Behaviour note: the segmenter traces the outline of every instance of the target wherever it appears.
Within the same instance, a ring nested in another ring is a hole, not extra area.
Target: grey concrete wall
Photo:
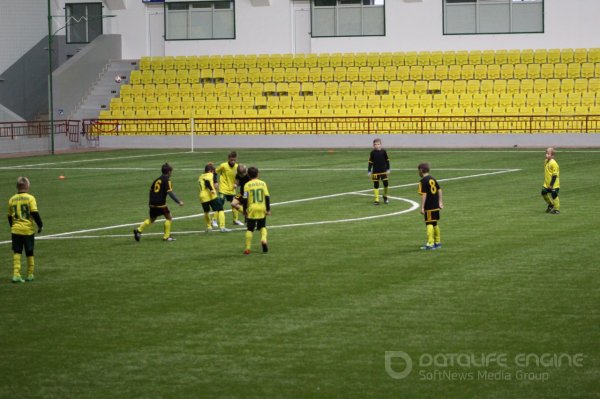
[[[42,153],[51,153],[51,141],[49,137],[45,136],[37,138],[19,137],[14,139],[6,138],[0,138],[0,154],[9,154]],[[80,148],[81,144],[77,143],[71,143],[65,135],[57,134],[55,137],[54,143],[55,151],[58,152]]]
[[[64,119],[75,113],[77,107],[90,89],[97,80],[104,67],[113,59],[121,59],[121,35],[101,35],[58,68],[53,74],[54,92],[54,102],[53,111],[55,119]]]
[[[370,147],[373,139],[377,137],[382,138],[385,148],[399,147],[422,148],[494,148],[521,147],[544,148],[549,146],[562,147],[600,147],[600,134],[538,134],[434,134],[370,135],[266,135],[238,136],[233,135],[221,136],[194,136],[194,145],[195,149],[210,148],[361,148]],[[100,148],[191,148],[192,141],[190,136],[105,136],[100,139]]]

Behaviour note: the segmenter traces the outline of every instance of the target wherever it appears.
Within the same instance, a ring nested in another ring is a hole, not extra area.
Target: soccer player
[[[441,243],[440,228],[438,222],[440,218],[440,211],[443,207],[442,190],[436,179],[429,175],[430,167],[429,163],[422,163],[418,165],[418,171],[421,179],[418,185],[418,192],[421,196],[421,206],[420,213],[424,215],[427,235],[427,244],[420,249],[427,250],[433,250],[441,248]]]
[[[250,179],[247,172],[247,168],[244,164],[239,164],[237,169],[236,182],[236,186],[239,191],[236,195],[231,203],[232,208],[236,209],[239,212],[243,212],[243,205],[242,207],[243,200],[243,196],[245,185]]]
[[[380,185],[378,181],[382,180],[384,188],[383,195],[384,204],[388,204],[388,191],[390,168],[389,158],[386,151],[382,149],[382,141],[377,137],[373,142],[373,149],[370,154],[368,164],[368,175],[373,183],[375,200],[374,201],[374,205],[379,205],[379,189]]]
[[[228,161],[221,164],[215,169],[218,176],[218,186],[219,198],[222,200],[223,204],[227,201],[232,202],[236,194],[236,175],[238,167],[237,160],[237,154],[235,151],[231,151],[228,155]],[[239,213],[237,209],[232,206],[233,225],[244,225],[239,219]]]
[[[134,237],[136,241],[140,241],[141,236],[144,230],[153,223],[160,215],[165,217],[163,241],[175,241],[175,238],[171,236],[172,217],[169,209],[166,204],[166,199],[167,195],[173,199],[179,206],[183,206],[184,202],[178,199],[173,190],[170,178],[172,174],[173,169],[168,163],[164,163],[161,169],[162,175],[153,181],[150,187],[149,194],[149,218],[144,221],[139,227],[133,230]]]
[[[248,167],[248,174],[250,181],[245,184],[243,197],[244,207],[247,217],[247,230],[245,236],[245,246],[244,255],[250,254],[251,245],[253,233],[255,229],[259,229],[261,236],[261,240],[262,250],[265,254],[268,250],[266,220],[266,216],[271,214],[270,207],[270,194],[266,183],[258,178],[259,170],[255,167]]]
[[[560,208],[559,191],[560,187],[559,166],[557,162],[554,158],[555,154],[555,148],[547,148],[545,155],[544,170],[544,182],[541,194],[548,206],[547,205],[546,213],[556,214],[560,214]]]
[[[35,231],[33,223],[35,221],[37,228],[37,232],[41,233],[43,225],[41,218],[39,214],[35,197],[29,194],[30,182],[27,177],[18,177],[16,185],[17,193],[10,198],[8,202],[8,221],[11,229],[13,257],[13,272],[12,283],[22,283],[26,280],[23,280],[20,273],[21,267],[21,257],[24,248],[27,259],[28,268],[26,281],[30,282],[34,280],[34,270],[35,266],[34,253]]]
[[[214,177],[215,169],[212,163],[208,163],[204,169],[204,173],[198,178],[199,188],[199,197],[204,213],[204,217],[207,227],[207,232],[212,231],[211,219],[209,215],[210,209],[214,212],[218,220],[218,224],[221,232],[229,232],[230,230],[225,228],[225,218],[223,210],[223,201],[218,197],[214,181]]]

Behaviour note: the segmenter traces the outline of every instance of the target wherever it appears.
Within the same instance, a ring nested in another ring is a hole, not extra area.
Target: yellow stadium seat
[[[404,52],[404,65],[411,66],[419,65],[418,64],[418,53],[414,51]]]
[[[390,81],[389,87],[389,91],[391,95],[396,95],[402,93],[402,82],[400,81],[392,80],[394,81]]]
[[[389,94],[389,82],[387,81],[380,81],[376,82],[376,94],[382,95],[387,94]]]
[[[467,81],[467,88],[466,86],[467,93],[471,93],[472,94],[481,92],[480,91],[480,81],[475,79],[471,79]]]
[[[534,82],[534,86],[533,88],[534,92],[539,93],[545,93],[547,90],[547,80],[545,79],[535,79]]]
[[[547,61],[545,62],[553,64],[561,62],[561,50],[559,49],[553,48],[555,49],[549,49],[547,52]]]
[[[360,67],[365,66],[367,66],[367,54],[362,52],[358,53],[355,53],[354,66]]]
[[[415,81],[414,92],[414,93],[419,94],[424,94],[427,92],[428,88],[428,82],[423,80],[417,80],[419,81]]]
[[[400,81],[408,80],[410,75],[410,67],[405,65],[401,66],[398,66],[396,71],[397,75],[397,80],[402,80]]]
[[[514,65],[512,64],[502,64],[501,67],[500,75],[502,79],[512,79],[514,76]]]
[[[372,67],[372,80],[379,81],[385,80],[384,79],[385,71],[383,66],[376,66]]]
[[[499,106],[504,107],[511,107],[512,105],[512,94],[504,93],[503,93],[499,95]]]
[[[462,93],[466,93],[467,89],[467,81],[465,80],[456,80],[454,81],[453,92],[458,94]]]
[[[480,93],[476,93],[472,95],[472,101],[473,107],[475,107],[479,108],[485,106],[486,98],[486,97],[484,94]]]
[[[513,93],[513,98],[512,103],[514,107],[521,107],[525,106],[526,102],[526,95],[523,93]]]
[[[485,79],[480,81],[480,90],[481,92],[486,94],[491,93],[493,93],[494,82],[493,80]]]
[[[583,63],[587,62],[587,49],[585,48],[576,48],[574,51],[573,57],[573,61],[580,64]]]
[[[360,81],[355,81],[351,83],[351,95],[355,96],[358,95],[362,95],[364,91],[364,82]]]
[[[416,108],[419,106],[420,96],[417,94],[408,94],[406,98],[406,107],[411,108]]]
[[[507,82],[507,92],[510,93],[518,93],[520,90],[520,85],[521,81],[518,79],[509,79]]]
[[[440,80],[444,80],[448,79],[448,66],[444,65],[437,65],[435,68],[435,79]]]
[[[333,67],[334,68],[338,67],[343,66],[342,55],[341,53],[331,53],[329,59],[329,66]]]
[[[301,83],[309,81],[310,71],[311,70],[307,67],[299,67],[298,69],[297,67],[296,80]],[[287,80],[290,81],[292,80]]]
[[[592,78],[594,79],[590,79],[588,83],[588,90],[591,92],[596,93],[600,93],[600,78]]]
[[[353,66],[349,67],[347,67],[346,72],[346,80],[350,81],[351,82],[358,81],[359,79],[359,67]]]
[[[582,94],[577,92],[572,92],[574,93],[569,93],[567,96],[567,105],[576,107],[580,105],[581,105],[581,100]]]
[[[547,84],[547,91],[550,93],[556,93],[560,91],[561,87],[561,83],[560,79],[556,79],[552,78],[554,79],[548,79]]]
[[[334,70],[334,80],[340,82],[345,81],[347,76],[347,68],[343,66],[336,66]]]
[[[469,52],[464,50],[460,50],[462,51],[456,51],[455,54],[455,63],[458,65],[464,65],[468,64],[469,60]]]
[[[487,65],[481,64],[477,64],[479,65],[475,65],[474,72],[474,78],[480,80],[487,79],[488,75],[487,69],[488,71],[488,69]]]
[[[345,53],[343,54],[342,55],[342,66],[348,67],[355,66],[354,62],[355,58],[355,57],[353,53]]]
[[[517,49],[507,50],[507,63],[512,64],[517,64],[521,63],[521,51]]]
[[[595,93],[587,92],[586,93],[582,93],[581,100],[581,105],[590,107],[591,106],[595,106],[596,97]]]
[[[550,79],[554,77],[554,64],[548,63],[544,64],[541,64],[540,73],[541,78]]]
[[[391,108],[393,105],[393,98],[395,98],[391,95],[382,95],[381,98],[380,102],[380,106],[383,108]]]
[[[486,65],[490,65],[495,64],[495,51],[493,50],[483,50],[481,53],[481,63]]]
[[[432,51],[430,54],[430,65],[438,66],[443,64],[443,52],[441,51]]]
[[[298,68],[307,66],[305,64],[306,57],[305,59],[305,54],[294,54],[292,61],[292,66]]]
[[[419,65],[412,65],[411,67],[410,65],[409,79],[412,80],[421,80],[423,77],[423,67]]]
[[[508,51],[503,49],[501,49],[495,51],[495,63],[496,65],[500,65],[508,63]]]
[[[462,65],[461,72],[461,79],[466,80],[473,79],[474,77],[474,65],[470,64],[464,64],[466,65]]]
[[[536,93],[530,92],[532,93],[527,93],[526,100],[526,106],[534,107],[539,106],[540,101],[540,97],[538,93]]]
[[[452,93],[445,95],[445,103],[446,107],[453,108],[455,108],[459,106],[459,95]]]
[[[459,95],[459,106],[462,108],[468,108],[473,106],[473,94],[463,93]]]
[[[581,75],[581,63],[577,62],[572,62],[574,63],[569,63],[567,67],[567,77],[572,79],[579,78]]]
[[[146,69],[142,71],[138,70],[133,70],[131,71],[129,80],[131,84],[141,84],[142,82],[142,74],[147,71],[151,73],[152,75],[152,71],[148,69]]]
[[[527,78],[532,79],[536,79],[540,77],[540,73],[541,69],[540,64],[532,63],[534,64],[528,64],[527,67]]]
[[[525,64],[529,64],[534,62],[534,51],[531,49],[525,49],[521,50],[521,63]]]
[[[448,69],[448,78],[452,80],[456,80],[461,79],[462,70],[462,66],[460,65],[450,65]]]
[[[209,55],[209,67],[213,69],[218,68],[222,68],[222,56],[217,54],[213,54],[215,55]]]
[[[452,65],[456,63],[456,55],[455,51],[444,51],[443,54],[443,64],[446,65]]]
[[[337,95],[338,93],[338,82],[327,82],[325,87],[325,91],[326,95]]]
[[[554,78],[561,79],[567,78],[567,74],[568,70],[567,64],[563,63],[559,63],[554,65]]]
[[[574,91],[577,92],[582,93],[587,91],[588,89],[588,79],[582,78],[576,78],[574,82]]]
[[[342,81],[338,83],[338,93],[340,96],[349,95],[351,91],[351,83],[346,81]]]
[[[273,72],[272,68],[268,67],[261,67],[260,70],[260,79],[263,83],[264,82],[272,81],[273,77]],[[215,69],[213,73],[213,77],[215,76],[214,75],[217,71],[217,69]]]
[[[540,96],[540,106],[548,107],[552,107],[553,106],[554,96],[552,93],[542,93]]]
[[[514,67],[514,78],[517,79],[523,79],[527,78],[527,64],[522,63],[520,64],[516,64]]]
[[[542,64],[547,62],[547,55],[548,51],[545,49],[535,49],[534,52],[533,62],[538,64]]]
[[[473,50],[469,51],[469,57],[468,55],[469,64],[473,65],[477,65],[482,64],[482,51],[480,50]]]
[[[317,54],[317,66],[322,68],[323,67],[329,67],[330,65],[330,54],[326,53],[319,53],[321,54]]]
[[[431,80],[426,82],[427,84],[427,92],[431,94],[434,94],[441,93],[441,82],[437,80]]]
[[[452,80],[442,80],[441,83],[441,89],[442,93],[448,94],[454,92],[454,81]]]
[[[595,65],[592,63],[586,62],[581,65],[581,77],[589,79],[594,77],[595,73],[594,68],[595,70]]]
[[[398,108],[405,108],[407,105],[407,101],[408,95],[402,94],[398,94],[393,97],[393,107]]]
[[[565,93],[555,93],[554,96],[554,106],[563,107],[565,107],[567,103],[567,94]]]
[[[424,65],[422,71],[422,79],[425,80],[432,80],[436,78],[436,67],[432,65]]]
[[[367,55],[367,66],[375,67],[380,65],[379,61],[380,55],[379,57],[379,53],[370,53],[368,54]]]
[[[573,91],[574,89],[574,79],[566,78],[568,79],[562,79],[561,84],[561,92],[568,93]]]
[[[286,72],[285,68],[279,67],[275,67],[274,69],[273,67],[272,78],[273,82],[281,82],[285,81],[285,72]]]
[[[365,95],[370,95],[375,94],[376,90],[376,82],[372,81],[368,81],[364,82],[364,91],[363,91]]]
[[[371,79],[372,70],[370,66],[363,66],[359,68],[359,80],[364,81],[372,80]]]
[[[592,48],[588,49],[587,57],[588,57],[587,61],[593,63],[600,63],[600,48]],[[597,77],[599,76],[597,75],[596,75]]]
[[[321,80],[321,76],[322,70],[320,67],[310,67],[309,70],[309,81],[316,82],[320,81]]]
[[[522,79],[520,85],[520,91],[526,93],[530,93],[534,91],[534,81],[531,79]]]
[[[402,93],[405,94],[409,94],[414,93],[415,83],[414,81],[408,80],[402,82]]]

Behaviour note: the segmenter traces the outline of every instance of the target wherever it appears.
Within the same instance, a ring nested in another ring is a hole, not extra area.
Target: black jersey
[[[386,150],[372,150],[369,157],[368,166],[368,171],[371,172],[371,171],[375,174],[384,173],[390,169],[390,165],[388,156]]]
[[[166,206],[166,198],[168,193],[172,191],[172,184],[168,175],[163,175],[158,178],[154,180],[150,188],[149,199],[149,205],[152,207],[162,207]]]
[[[244,193],[244,187],[246,183],[250,181],[250,177],[247,174],[243,176],[241,176],[238,174],[237,173],[236,178],[237,184],[239,189],[239,193],[242,194]]]
[[[424,208],[427,212],[427,210],[440,210],[439,201],[439,191],[441,188],[436,180],[432,176],[428,175],[422,178],[419,183],[418,190],[418,194],[427,194]]]

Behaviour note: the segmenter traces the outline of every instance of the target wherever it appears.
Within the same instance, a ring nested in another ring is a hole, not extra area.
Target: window
[[[443,0],[444,10],[444,34],[463,34],[510,33],[543,33],[543,10],[544,0]]]
[[[92,41],[97,37],[103,33],[102,8],[102,3],[65,3],[66,21],[66,39],[67,43],[88,43]]]
[[[234,39],[235,35],[234,0],[220,1],[211,1],[202,0],[191,2],[169,2],[165,3],[166,25],[166,40],[187,40],[210,39]]]
[[[311,5],[311,15],[312,37],[355,36],[381,36],[385,35],[385,0],[312,0]]]

